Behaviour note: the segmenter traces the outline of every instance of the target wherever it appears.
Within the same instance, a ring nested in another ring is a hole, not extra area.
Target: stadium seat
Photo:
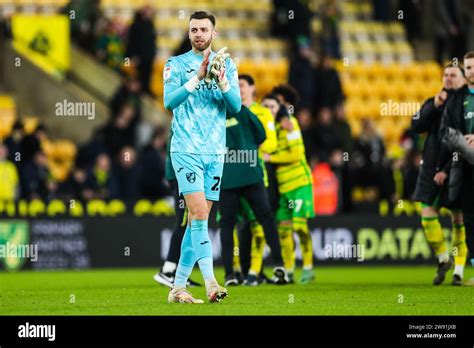
[[[37,117],[30,116],[28,117],[23,117],[22,120],[23,124],[23,128],[26,134],[30,134],[34,132],[36,129],[39,123],[39,118]]]
[[[12,97],[5,95],[0,95],[0,139],[3,139],[9,136],[16,120],[16,108],[15,103]]]

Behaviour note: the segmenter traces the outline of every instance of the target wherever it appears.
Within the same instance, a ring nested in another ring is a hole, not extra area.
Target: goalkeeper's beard
[[[192,41],[191,43],[193,48],[201,52],[206,50],[211,44],[212,42],[212,38],[205,42],[204,43],[201,47],[197,47],[195,42]]]

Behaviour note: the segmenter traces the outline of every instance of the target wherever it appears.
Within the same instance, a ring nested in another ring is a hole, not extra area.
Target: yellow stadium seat
[[[374,80],[381,79],[383,76],[384,70],[384,66],[377,62],[368,67],[367,72],[367,76],[370,80]]]
[[[53,150],[54,144],[48,139],[44,139],[41,143],[41,148],[47,157],[51,157],[54,150],[54,148]]]
[[[404,66],[402,70],[402,73],[405,80],[412,81],[417,81],[422,79],[422,71],[423,69],[421,65],[415,64],[409,64],[405,66]]]
[[[273,77],[269,76],[265,77],[264,77],[258,80],[258,83],[256,88],[263,94],[269,93],[278,83]]]
[[[352,79],[357,79],[366,78],[367,76],[367,69],[365,65],[360,63],[356,63],[354,64],[350,64],[345,68],[348,70],[346,70],[349,75]]]
[[[422,79],[419,79],[412,81],[411,85],[412,85],[414,93],[414,98],[417,100],[422,101],[427,98],[426,97],[425,88],[425,84],[423,80]]]
[[[399,79],[403,76],[403,68],[397,64],[391,64],[386,67],[385,72],[386,77],[390,80]]]
[[[349,99],[345,106],[345,108],[348,119],[357,120],[358,120],[363,116],[365,112],[364,107],[364,102],[362,99],[356,98],[352,98],[350,99]]]
[[[278,60],[273,63],[273,71],[276,76],[281,80],[286,80],[288,77],[289,69],[289,65],[287,60],[285,59],[281,59],[283,60]]]
[[[38,117],[23,117],[22,120],[23,124],[23,128],[26,134],[32,134],[36,129],[39,123],[39,121]]]
[[[69,172],[68,168],[60,164],[53,161],[48,161],[48,168],[50,171],[52,176],[56,181],[61,182],[65,181],[67,179]]]
[[[254,63],[250,62],[252,61],[245,59],[241,59],[243,60],[239,60],[239,62],[238,69],[239,73],[244,74],[254,75]]]
[[[76,145],[72,142],[68,140],[62,139],[64,140],[57,140],[55,143],[55,158],[60,159],[58,160],[66,161],[66,160],[70,161],[76,156],[77,150]]]
[[[16,119],[16,109],[14,99],[9,96],[0,96],[0,138],[4,138],[9,136],[11,132]]]
[[[364,84],[359,86],[359,94],[362,99],[366,99],[366,100],[371,98],[373,94],[373,87],[369,84]]]
[[[405,30],[402,24],[398,22],[391,22],[388,26],[387,28],[391,35],[403,36],[405,34]]]
[[[359,97],[359,92],[360,92],[358,83],[364,80],[352,80],[358,82],[353,82],[345,83],[343,85],[343,89],[344,93],[348,98]]]
[[[255,75],[254,78],[256,81],[260,81],[264,79],[268,75],[268,71],[267,69],[269,62],[268,60],[261,60],[259,61],[255,61],[253,70]]]
[[[437,63],[433,62],[424,62],[422,66],[421,70],[423,78],[428,81],[430,80],[434,80],[441,81],[442,75],[442,70],[440,66]]]
[[[442,85],[441,80],[439,81],[433,81],[429,84],[430,88],[429,86],[430,91],[430,95],[433,96],[440,92],[442,88]]]
[[[379,79],[372,81],[371,85],[372,87],[372,97],[378,98],[381,99],[388,99],[392,93],[392,90],[390,85],[387,81],[387,80],[379,78]]]
[[[390,99],[396,100],[400,100],[404,95],[405,83],[401,80],[397,79],[390,82],[391,91],[390,95]]]
[[[0,95],[0,109],[15,109],[15,103],[13,98],[9,96],[5,95]]]

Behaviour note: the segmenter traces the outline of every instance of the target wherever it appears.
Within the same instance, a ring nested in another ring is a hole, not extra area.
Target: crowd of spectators
[[[3,179],[2,184],[9,189],[1,190],[2,194],[0,200],[23,199],[31,200],[36,198],[48,201],[56,198],[65,200],[76,199],[84,200],[97,199],[120,199],[124,201],[133,201],[143,197],[151,199],[158,199],[170,195],[169,187],[164,179],[164,167],[166,152],[167,133],[165,129],[157,127],[148,145],[139,150],[135,146],[126,144],[122,147],[117,149],[116,142],[109,138],[101,137],[100,132],[88,143],[79,149],[79,154],[74,166],[66,180],[62,182],[55,180],[48,166],[48,158],[40,147],[28,157],[26,153],[28,139],[34,139],[40,142],[37,134],[25,136],[20,143],[20,151],[15,153],[12,137],[7,138],[8,142],[0,146],[0,175]],[[22,154],[16,158],[17,153]]]
[[[140,100],[132,90],[140,83],[134,80],[127,80],[110,102],[111,116],[109,122],[95,131],[90,141],[79,147],[75,162],[66,180],[59,182],[52,174],[42,145],[48,138],[48,130],[40,124],[32,134],[26,135],[20,121],[16,122],[12,133],[0,146],[0,176],[2,180],[0,187],[0,200],[37,199],[48,201],[55,199],[69,200],[74,199],[84,200],[99,199],[120,199],[128,203],[144,197],[153,200],[171,195],[169,186],[164,179],[167,137],[167,129],[157,126],[148,144],[142,148],[136,147],[135,129],[140,107]]]

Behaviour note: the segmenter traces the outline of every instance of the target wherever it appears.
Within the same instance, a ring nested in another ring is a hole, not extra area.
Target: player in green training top
[[[263,227],[258,222],[253,212],[248,203],[245,199],[241,199],[241,204],[240,215],[245,218],[246,223],[241,231],[240,238],[244,241],[243,245],[239,245],[240,250],[239,255],[234,257],[234,267],[241,270],[245,276],[244,285],[254,286],[259,284],[263,279],[267,280],[262,271],[264,250],[266,244]],[[239,86],[243,105],[250,109],[251,112],[257,116],[265,130],[266,138],[264,142],[259,146],[259,164],[262,168],[264,177],[264,182],[269,198],[272,197],[271,189],[277,189],[274,183],[275,188],[269,186],[270,182],[268,178],[267,169],[263,159],[263,153],[271,153],[277,150],[277,138],[275,126],[275,121],[271,111],[255,101],[255,82],[252,76],[243,74],[239,75]]]

